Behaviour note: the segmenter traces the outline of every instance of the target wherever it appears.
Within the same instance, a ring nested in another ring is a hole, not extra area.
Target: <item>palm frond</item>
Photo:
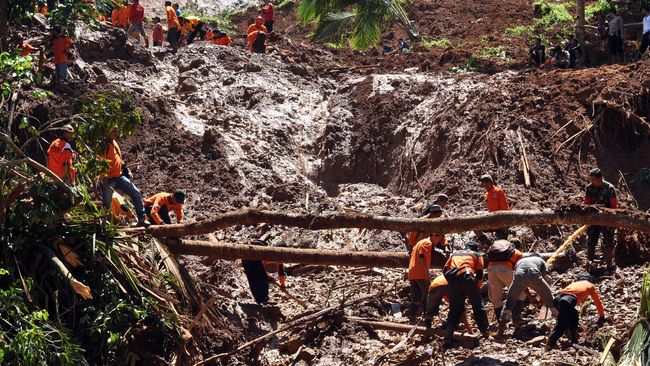
[[[645,319],[641,319],[636,324],[628,342],[624,347],[622,356],[619,362],[618,366],[628,366],[647,365],[650,360],[650,325]]]
[[[355,19],[355,14],[350,12],[342,12],[330,14],[318,24],[311,37],[312,41],[323,43],[332,42],[334,43],[339,41],[344,33],[350,30]]]
[[[377,11],[367,11],[367,9],[360,9],[355,16],[356,19],[354,28],[351,35],[350,42],[351,47],[357,50],[365,50],[371,48],[379,42],[381,37],[381,25],[384,18],[383,14]]]

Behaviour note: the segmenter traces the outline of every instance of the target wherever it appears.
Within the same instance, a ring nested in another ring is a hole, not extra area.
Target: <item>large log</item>
[[[413,329],[413,325],[402,324],[398,323],[378,321],[371,320],[355,317],[347,317],[348,320],[355,322],[363,326],[368,326],[374,329],[384,330],[404,333],[408,333]],[[473,348],[477,346],[479,342],[479,337],[473,334],[454,332],[453,339],[459,342],[466,348]],[[446,337],[448,331],[438,328],[434,328],[427,330],[425,327],[419,326],[415,329],[415,333],[429,336]]]
[[[339,250],[306,249],[279,247],[261,246],[242,244],[225,244],[206,241],[171,239],[163,239],[162,242],[167,245],[170,251],[175,254],[203,256],[218,259],[233,260],[237,259],[258,260],[266,260],[290,263],[363,267],[406,268],[409,263],[409,255],[404,252],[351,251]],[[431,268],[442,268],[446,260],[444,254],[435,251],[431,263]],[[542,258],[548,258],[551,253],[542,253]]]
[[[540,211],[534,210],[502,211],[487,214],[458,217],[431,219],[406,218],[343,213],[322,215],[276,212],[245,209],[219,215],[212,218],[192,223],[156,226],[150,226],[145,232],[157,237],[177,237],[206,234],[233,226],[263,223],[293,227],[298,227],[311,230],[357,228],[388,230],[400,232],[416,231],[436,233],[454,233],[476,230],[480,231],[513,226],[578,225],[594,225],[623,228],[643,232],[650,233],[650,215],[643,212],[606,209],[593,206],[571,206],[557,209]]]

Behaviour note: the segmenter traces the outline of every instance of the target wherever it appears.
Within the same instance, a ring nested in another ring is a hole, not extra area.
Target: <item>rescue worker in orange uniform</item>
[[[593,283],[589,282],[590,276],[587,274],[582,274],[577,276],[577,282],[572,283],[560,291],[559,295],[554,300],[554,304],[559,312],[556,320],[556,324],[549,336],[547,346],[547,350],[554,348],[562,335],[568,330],[571,336],[570,343],[576,343],[579,339],[578,332],[579,314],[575,307],[581,305],[589,297],[591,297],[598,311],[599,316],[598,325],[601,326],[605,323],[605,311],[599,295]]]
[[[129,14],[131,6],[129,6],[125,4],[121,4],[120,6],[118,18],[119,27],[125,28],[126,29],[129,25],[130,23]]]
[[[501,188],[496,186],[493,179],[488,173],[480,177],[480,181],[486,192],[485,197],[487,208],[489,212],[506,211],[510,210],[507,198],[505,192]],[[500,228],[495,230],[495,235],[497,239],[507,239],[508,232],[508,228]]]
[[[181,25],[181,34],[187,37],[187,45],[191,44],[196,36],[199,35],[200,40],[205,40],[206,32],[204,29],[204,24],[199,18],[192,16],[186,17],[180,17],[179,21]]]
[[[607,274],[613,273],[616,268],[614,262],[614,228],[608,227],[591,225],[587,230],[588,239],[587,242],[587,253],[586,270],[591,271],[591,263],[595,260],[596,247],[599,240],[600,234],[602,234],[602,250],[606,265]],[[585,189],[585,195],[583,203],[586,205],[601,205],[608,208],[614,209],[618,208],[618,201],[615,188],[612,184],[604,180],[602,172],[597,168],[591,170],[589,176],[590,182]]]
[[[248,34],[247,38],[249,45],[249,50],[254,53],[265,53],[266,48],[266,44],[267,34],[263,31],[254,31]]]
[[[414,324],[418,316],[423,309],[426,303],[426,298],[431,281],[429,271],[433,249],[433,245],[430,239],[423,239],[416,244],[413,248],[410,259],[408,273],[408,278],[410,285],[410,293],[411,301],[409,315],[410,322]]]
[[[112,199],[111,206],[111,212],[115,220],[120,220],[124,217],[131,219],[133,219],[134,215],[123,196],[117,192],[113,192],[111,199]]]
[[[231,38],[225,33],[221,31],[216,31],[214,36],[212,40],[213,44],[217,45],[226,46],[230,46],[231,44]]]
[[[485,338],[489,338],[488,326],[489,326],[487,314],[483,304],[480,289],[482,283],[484,266],[482,257],[478,250],[478,244],[473,241],[469,241],[464,250],[454,252],[447,261],[443,269],[443,273],[447,279],[449,284],[449,311],[447,321],[447,337],[445,343],[446,346],[454,346],[453,334],[465,310],[465,300],[468,299],[472,307],[474,319],[480,331]]]
[[[262,260],[262,263],[267,273],[278,273],[279,284],[282,289],[286,288],[286,278],[287,274],[284,265],[280,262],[276,262],[272,261]],[[278,241],[280,242],[276,242],[271,246],[281,248],[286,248],[287,244],[282,241]]]
[[[264,0],[264,5],[263,5],[261,10],[263,17],[264,21],[264,25],[266,28],[268,33],[272,33],[275,19],[275,5],[271,4],[270,0]]]
[[[141,193],[130,179],[130,173],[123,161],[120,148],[116,140],[119,136],[119,128],[115,127],[108,134],[106,140],[107,147],[104,154],[102,154],[98,157],[108,160],[109,169],[101,176],[101,182],[100,187],[102,194],[103,205],[106,209],[110,209],[112,201],[112,195],[115,190],[119,190],[131,198],[135,208],[138,221],[138,226],[146,227],[150,225],[145,212]]]
[[[441,274],[432,280],[428,290],[428,292],[425,315],[425,326],[427,330],[431,329],[433,317],[438,316],[440,305],[443,300],[449,302],[448,280]],[[463,312],[461,322],[465,325],[465,329],[468,334],[473,332],[466,316],[466,312]]]
[[[39,49],[38,47],[33,46],[27,42],[22,42],[21,46],[17,49],[17,51],[21,56],[25,57],[31,54],[32,53],[36,53],[40,50]]]
[[[263,23],[264,22],[264,18],[260,16],[258,16],[255,20],[255,22],[248,27],[247,31],[247,35],[249,35],[254,32],[257,31],[261,31],[267,34],[269,33],[269,32],[266,27]]]
[[[52,32],[53,36],[53,42],[52,46],[54,55],[53,59],[55,66],[56,79],[61,87],[67,80],[68,76],[67,72],[69,59],[68,54],[70,48],[73,47],[74,43],[71,38],[66,35],[59,27],[54,27]]]
[[[442,251],[446,251],[447,246],[447,242],[445,236],[440,234],[436,234],[430,235],[426,233],[414,231],[408,232],[406,243],[406,248],[409,254],[411,253],[412,249],[419,241],[429,237],[434,245],[434,247]],[[442,216],[442,208],[438,205],[427,205],[427,207],[419,214],[418,218],[426,218],[431,219],[438,218]]]
[[[177,16],[176,11],[172,6],[172,1],[166,1],[165,5],[167,20],[167,25],[168,29],[167,34],[167,40],[170,44],[175,53],[178,49],[179,43],[181,35],[180,31],[181,27]]]
[[[74,152],[72,147],[74,128],[68,124],[61,128],[61,136],[53,141],[47,151],[48,156],[47,167],[67,184],[75,186],[76,174],[73,165]]]
[[[121,7],[119,4],[115,4],[115,6],[111,14],[111,25],[115,27],[120,27],[120,11]]]
[[[503,306],[503,290],[510,287],[512,283],[514,274],[514,267],[518,261],[522,258],[522,254],[516,247],[516,245],[509,241],[500,239],[493,242],[486,253],[488,264],[487,272],[488,272],[489,297],[494,307],[494,311],[496,319],[500,317]]]
[[[185,191],[181,190],[175,190],[173,193],[161,192],[154,195],[144,200],[145,211],[150,221],[158,225],[167,224],[171,224],[170,212],[174,212],[178,223],[183,223],[183,207],[185,200]]]
[[[212,29],[213,28],[208,28],[206,32],[205,39],[207,41],[212,41],[214,37],[214,33]]]

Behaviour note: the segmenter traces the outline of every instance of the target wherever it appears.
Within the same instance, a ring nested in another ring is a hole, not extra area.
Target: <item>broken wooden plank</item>
[[[523,143],[523,139],[521,134],[520,129],[517,129],[518,143],[519,141],[520,149],[521,153],[522,167],[524,178],[524,183],[526,188],[530,188],[531,184],[529,169],[528,159],[526,154],[525,147]]]

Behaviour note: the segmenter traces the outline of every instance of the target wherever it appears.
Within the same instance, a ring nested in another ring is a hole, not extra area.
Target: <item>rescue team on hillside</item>
[[[613,229],[592,225],[588,230],[588,252],[585,266],[586,272],[577,276],[574,282],[562,289],[553,297],[551,288],[544,278],[548,271],[546,263],[537,252],[524,255],[521,251],[522,244],[517,238],[509,238],[508,228],[496,228],[492,230],[495,240],[491,241],[485,233],[476,232],[477,239],[466,243],[464,249],[451,252],[443,235],[432,233],[410,232],[406,238],[410,259],[408,273],[411,291],[410,321],[415,325],[422,314],[426,329],[432,328],[433,318],[439,315],[440,305],[444,299],[450,304],[445,326],[447,332],[446,347],[456,346],[453,336],[460,321],[464,323],[466,332],[472,332],[465,313],[465,302],[468,301],[472,309],[474,320],[483,337],[489,339],[493,338],[481,291],[485,280],[489,299],[493,305],[498,338],[502,338],[508,323],[512,321],[516,330],[522,326],[521,315],[525,307],[525,298],[535,299],[530,290],[540,298],[539,302],[556,316],[556,325],[548,337],[547,350],[556,347],[559,339],[567,330],[570,337],[569,342],[578,342],[577,334],[579,315],[575,308],[591,297],[598,311],[598,324],[604,324],[605,314],[603,305],[589,273],[594,270],[595,250],[601,234],[603,255],[606,263],[605,274],[615,272],[613,252]],[[608,208],[617,208],[618,204],[616,193],[612,184],[604,180],[600,169],[592,169],[590,173],[583,203],[587,205],[601,205]],[[490,175],[483,175],[479,179],[485,191],[486,208],[490,212],[506,211],[510,209],[506,195],[502,188],[498,187]],[[446,195],[440,195],[433,204],[428,204],[418,217],[431,218],[441,217],[449,199]],[[433,256],[446,260],[441,273],[431,280],[430,267]]]
[[[164,2],[167,24],[166,39],[175,53],[182,43],[191,44],[198,37],[202,41],[207,41],[222,46],[230,46],[232,42],[230,36],[221,30],[208,27],[199,17],[183,14],[179,4],[174,4],[170,1]],[[144,29],[143,23],[144,17],[144,7],[136,0],[132,0],[132,5],[116,3],[111,18],[111,25],[127,30],[128,34],[138,38],[142,36],[145,42],[145,46],[149,48],[149,39]],[[275,20],[275,6],[268,0],[264,0],[260,14],[248,29],[246,37],[250,52],[264,53],[268,36],[272,33]],[[153,20],[153,30],[152,37],[153,45],[157,47],[162,46],[165,38],[165,32],[160,17],[156,16]]]
[[[535,67],[544,68],[551,65],[557,68],[565,69],[568,68],[576,68],[578,59],[582,53],[582,47],[574,35],[569,35],[567,40],[564,46],[558,45],[552,47],[548,59],[545,47],[540,37],[535,38],[533,46],[529,50],[530,61]],[[615,6],[606,14],[602,14],[598,15],[598,22],[595,28],[597,37],[604,42],[606,50],[611,58],[611,63],[625,63],[624,44],[623,38],[624,32],[624,23],[623,18],[619,13]],[[642,22],[629,24],[625,26],[642,26],[642,39],[638,51],[638,58],[648,57],[644,55],[650,44],[650,5],[645,4],[641,6]]]
[[[496,239],[492,242],[484,232],[475,232],[477,240],[467,242],[464,249],[451,252],[444,234],[412,231],[406,235],[406,248],[410,255],[408,274],[411,296],[409,316],[411,322],[416,323],[419,316],[423,314],[425,326],[431,329],[433,317],[438,315],[441,302],[447,300],[449,308],[445,327],[447,331],[446,346],[456,346],[452,336],[461,319],[467,332],[472,332],[465,313],[465,300],[469,301],[477,327],[485,338],[491,338],[488,319],[481,293],[483,282],[487,280],[488,296],[493,306],[498,325],[497,337],[501,337],[511,319],[516,329],[521,326],[521,315],[526,297],[531,298],[530,289],[538,296],[542,305],[557,315],[556,324],[548,339],[547,348],[555,347],[560,337],[568,330],[571,342],[576,342],[579,315],[575,307],[584,303],[587,297],[591,297],[599,313],[598,324],[605,322],[604,308],[594,285],[590,280],[597,245],[602,233],[602,250],[606,265],[605,273],[615,272],[613,249],[614,230],[608,227],[590,226],[588,230],[586,272],[578,276],[575,282],[560,290],[554,299],[550,287],[544,278],[548,270],[546,263],[537,253],[522,254],[520,241],[516,238],[509,238],[509,228],[496,228],[491,231]],[[109,167],[98,179],[98,187],[104,207],[110,210],[115,218],[137,219],[140,226],[171,224],[170,212],[174,213],[178,223],[183,223],[183,206],[186,194],[183,190],[176,190],[172,193],[161,192],[145,199],[132,181],[130,171],[125,163],[118,143],[119,129],[115,128],[106,136],[104,152],[99,156],[108,162]],[[73,164],[74,151],[72,147],[74,128],[69,124],[61,128],[60,136],[52,142],[48,150],[47,167],[69,185],[75,186],[76,175]],[[285,288],[286,272],[283,264],[276,262],[243,260],[243,266],[255,301],[261,304],[269,303],[269,273],[279,273],[279,287]],[[583,201],[584,205],[598,205],[613,209],[619,207],[614,185],[604,180],[601,171],[597,168],[590,171]],[[510,207],[504,190],[496,185],[491,175],[482,175],[479,180],[485,191],[485,202],[488,212],[509,211]],[[442,193],[420,213],[419,218],[440,218],[450,198]],[[266,246],[271,242],[269,225],[259,224],[260,236],[251,244]],[[441,275],[431,279],[430,268],[433,256],[446,259]],[[122,195],[130,197],[135,210],[134,214]],[[286,248],[286,242],[276,241],[270,245]],[[507,290],[504,303],[504,290]]]

